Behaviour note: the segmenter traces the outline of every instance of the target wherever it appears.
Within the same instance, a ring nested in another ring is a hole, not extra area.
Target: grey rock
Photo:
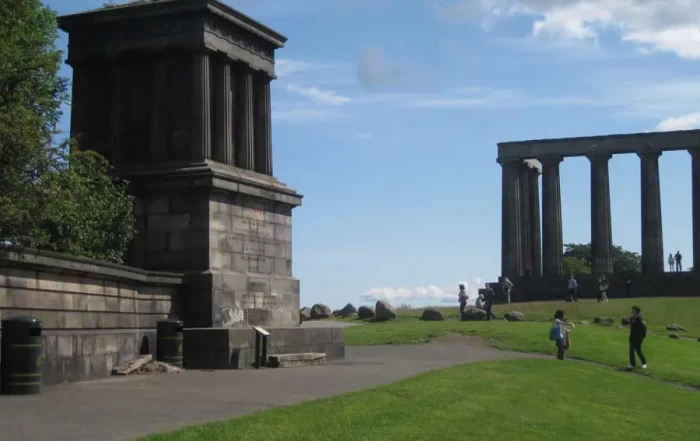
[[[341,316],[341,310],[334,310],[333,309],[332,316],[337,317]]]
[[[315,304],[311,309],[311,319],[323,319],[331,317],[331,311],[329,307],[323,304]]]
[[[678,339],[680,338],[678,334],[674,333],[670,333],[668,337],[672,339]]]
[[[356,308],[350,303],[347,304],[347,305],[340,310],[339,309],[339,314],[341,317],[345,317],[349,316],[358,312]]]
[[[445,320],[441,311],[435,308],[427,308],[423,311],[422,315],[421,320],[428,321],[440,321]]]
[[[586,326],[590,324],[587,320],[584,320],[580,321],[580,324]]]
[[[525,321],[525,315],[522,313],[518,311],[513,311],[504,315],[505,320],[510,321]]]
[[[375,312],[373,307],[369,306],[361,306],[358,310],[358,317],[361,319],[371,319],[375,317]]]
[[[471,307],[466,310],[462,319],[462,320],[467,321],[481,321],[486,319],[487,315],[486,311],[475,307]]]
[[[305,307],[300,310],[300,316],[302,321],[307,321],[311,319],[311,309],[307,307]]]
[[[395,310],[392,305],[385,301],[376,301],[375,310],[376,320],[391,320],[396,318]]]
[[[615,322],[614,318],[608,317],[595,317],[593,321],[596,324],[609,326],[614,324]]]
[[[680,325],[673,323],[671,324],[669,324],[666,328],[666,330],[671,331],[676,331],[676,332],[680,331],[684,332],[688,332],[687,329]]]

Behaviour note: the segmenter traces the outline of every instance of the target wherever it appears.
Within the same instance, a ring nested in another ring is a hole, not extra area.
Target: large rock
[[[373,307],[369,306],[361,306],[358,310],[358,317],[361,319],[371,319],[375,317],[375,312]]]
[[[486,311],[475,307],[469,307],[464,313],[462,320],[467,321],[481,321],[486,319],[487,315]]]
[[[595,317],[593,321],[596,324],[610,326],[614,324],[615,322],[614,318],[608,317]]]
[[[589,322],[587,320],[583,320],[579,322],[581,323],[579,324],[584,325],[589,325]]]
[[[311,319],[311,309],[307,307],[303,307],[300,311],[300,316],[302,321],[307,321]]]
[[[333,310],[332,315],[334,317],[340,317],[341,315],[341,311],[339,310]]]
[[[423,312],[421,319],[421,320],[430,321],[440,321],[445,320],[441,311],[435,308],[426,308]]]
[[[668,335],[669,338],[674,339],[678,339],[680,338],[678,334],[674,333],[672,333]]]
[[[676,332],[680,331],[684,332],[688,332],[687,329],[680,325],[673,323],[671,324],[670,324],[665,328],[669,331],[676,331]]]
[[[525,321],[525,317],[524,314],[518,311],[512,311],[512,312],[505,314],[504,317],[507,321]]]
[[[375,309],[376,320],[391,320],[396,318],[395,310],[392,305],[385,301],[380,300],[376,302]]]
[[[330,308],[323,304],[315,304],[311,309],[311,319],[323,319],[330,318],[332,314]]]
[[[357,308],[356,308],[351,304],[349,303],[339,311],[339,315],[342,317],[346,317],[351,315],[357,313]]]

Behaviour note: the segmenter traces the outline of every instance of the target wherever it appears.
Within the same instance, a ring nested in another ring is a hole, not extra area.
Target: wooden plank
[[[138,370],[142,366],[152,361],[153,357],[151,354],[142,356],[123,365],[113,368],[112,375],[128,375]]]
[[[271,334],[267,331],[261,327],[256,326],[252,326],[253,329],[258,333],[264,336],[270,336]]]

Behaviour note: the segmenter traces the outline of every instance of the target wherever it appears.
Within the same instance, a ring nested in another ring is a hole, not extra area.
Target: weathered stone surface
[[[357,313],[357,308],[356,308],[350,303],[346,304],[340,311],[339,309],[339,315],[342,317],[346,317],[351,315]]]
[[[595,317],[593,321],[596,324],[609,326],[614,324],[615,322],[614,318],[608,317]]]
[[[395,311],[392,305],[385,301],[380,300],[375,303],[375,315],[377,320],[390,320],[395,319],[396,315]]]
[[[305,307],[300,310],[300,316],[302,321],[307,321],[311,319],[311,309],[307,307]]]
[[[423,312],[421,318],[421,320],[428,321],[440,321],[445,320],[441,311],[435,308],[426,308]]]
[[[507,321],[525,321],[525,315],[522,313],[518,311],[512,311],[512,312],[505,314],[504,317]]]
[[[688,332],[687,329],[680,325],[673,323],[671,324],[670,324],[665,328],[669,331],[677,331]]]
[[[584,325],[589,325],[589,322],[587,320],[583,320],[579,322],[581,323],[579,324]]]
[[[361,306],[358,310],[358,317],[361,319],[371,319],[375,317],[375,312],[373,307],[369,306]]]
[[[315,304],[311,309],[311,319],[323,319],[330,318],[332,314],[330,308],[323,304]]]
[[[326,353],[294,353],[292,354],[288,354],[270,355],[269,358],[268,367],[277,368],[286,368],[293,367],[312,366],[325,364],[326,360]]]
[[[484,310],[474,307],[469,307],[465,312],[462,318],[463,321],[479,321],[486,320],[488,314]]]

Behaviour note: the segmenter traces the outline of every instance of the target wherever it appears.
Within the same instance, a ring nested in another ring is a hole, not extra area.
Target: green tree
[[[56,125],[61,115],[60,106],[67,96],[67,81],[58,75],[62,54],[56,48],[57,27],[55,14],[38,0],[0,0],[0,190],[0,242],[27,248],[47,249],[116,262],[120,262],[134,234],[133,200],[126,194],[126,183],[110,176],[109,164],[102,156],[87,150],[90,146],[80,146],[83,151],[70,152],[70,142],[61,143],[61,147],[53,147]]]
[[[563,265],[564,271],[566,275],[573,274],[577,276],[580,275],[591,275],[591,267],[585,263],[583,259],[577,257],[571,256],[564,256],[563,261]]]
[[[620,246],[614,245],[612,250],[613,266],[613,272],[641,272],[641,257],[638,253],[625,250]],[[576,244],[570,243],[564,245],[564,257],[577,259],[590,269],[592,260],[591,244]]]

